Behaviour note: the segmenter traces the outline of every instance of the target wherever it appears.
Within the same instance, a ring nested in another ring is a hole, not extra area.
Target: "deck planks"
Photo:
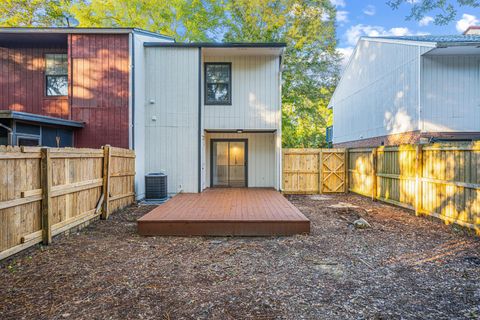
[[[265,236],[306,234],[310,233],[310,221],[280,193],[272,189],[256,188],[214,188],[199,194],[180,194],[156,208],[138,220],[138,233],[142,235],[200,236]]]

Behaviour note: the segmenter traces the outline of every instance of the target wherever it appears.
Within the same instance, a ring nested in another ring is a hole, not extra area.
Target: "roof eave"
[[[275,42],[269,43],[215,43],[203,42],[181,43],[177,42],[173,43],[165,43],[145,42],[143,47],[181,47],[204,48],[286,48],[286,43],[279,43]]]
[[[362,40],[370,41],[387,43],[400,44],[419,46],[436,47],[437,42],[427,41],[417,41],[401,39],[396,39],[380,37],[376,37],[362,36],[359,41]]]
[[[29,122],[44,124],[55,125],[76,128],[82,128],[86,125],[82,122],[53,117],[24,112],[8,110],[0,110],[0,118],[6,119],[21,120]]]
[[[70,34],[123,34],[138,33],[150,36],[164,39],[169,40],[176,40],[172,37],[153,32],[139,28],[126,27],[116,28],[96,28],[88,27],[90,28],[76,27],[46,27],[42,28],[32,27],[0,27],[0,33],[47,33]]]

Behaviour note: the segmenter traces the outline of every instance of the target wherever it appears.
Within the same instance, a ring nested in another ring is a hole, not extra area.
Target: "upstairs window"
[[[231,63],[205,63],[205,105],[231,105]]]
[[[46,77],[46,96],[68,96],[68,65],[67,54],[46,54],[45,57],[46,65],[46,69],[45,73]]]

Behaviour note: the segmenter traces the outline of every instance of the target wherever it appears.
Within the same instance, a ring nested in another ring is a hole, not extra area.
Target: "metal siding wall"
[[[204,129],[278,129],[280,125],[281,119],[279,100],[279,58],[275,56],[204,56],[204,62],[232,62],[232,106],[224,106],[208,105],[204,106]]]
[[[67,53],[66,42],[64,48],[55,47],[49,48],[0,48],[0,109],[5,110],[11,110],[64,118],[69,118],[68,97],[46,97],[45,92],[45,62],[44,55],[47,53]]]
[[[276,155],[275,149],[276,135],[273,133],[244,133],[240,134],[234,133],[206,133],[206,184],[210,187],[210,139],[248,139],[248,187],[267,187],[276,188],[276,179],[275,175],[276,171],[276,163],[275,159]]]
[[[118,147],[128,148],[129,142],[129,35],[107,35],[93,34],[85,35],[72,34],[72,41],[73,84],[72,91],[72,119],[86,122],[86,127],[75,134],[75,147],[99,147],[106,144]]]
[[[358,44],[351,61],[344,73],[332,100],[334,115],[333,143],[338,143],[415,130],[418,128],[417,118],[418,108],[418,85],[419,55],[431,49],[426,47],[361,40]]]
[[[198,48],[146,48],[146,73],[145,136],[145,173],[163,171],[168,175],[168,193],[176,193],[181,191],[189,193],[197,192],[198,182]],[[156,121],[152,121],[152,117],[156,117]]]
[[[452,131],[475,132],[480,131],[480,78],[479,74],[480,62],[480,56],[424,56],[422,67],[423,72],[422,85],[422,115],[423,129],[428,132],[445,132]]]

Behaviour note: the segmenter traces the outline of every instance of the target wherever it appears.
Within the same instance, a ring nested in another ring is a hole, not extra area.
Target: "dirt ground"
[[[51,246],[32,248],[0,263],[0,319],[480,319],[480,239],[461,229],[443,225],[435,220],[413,216],[410,212],[354,195],[342,196],[292,196],[288,198],[312,221],[312,234],[307,236],[265,238],[143,237],[136,235],[136,220],[153,207],[131,207],[113,215],[108,221],[98,221],[77,233],[57,238]],[[371,228],[362,230],[354,228],[352,222],[360,216],[371,224]],[[360,208],[345,208],[344,202]],[[341,203],[340,208],[330,207]]]

